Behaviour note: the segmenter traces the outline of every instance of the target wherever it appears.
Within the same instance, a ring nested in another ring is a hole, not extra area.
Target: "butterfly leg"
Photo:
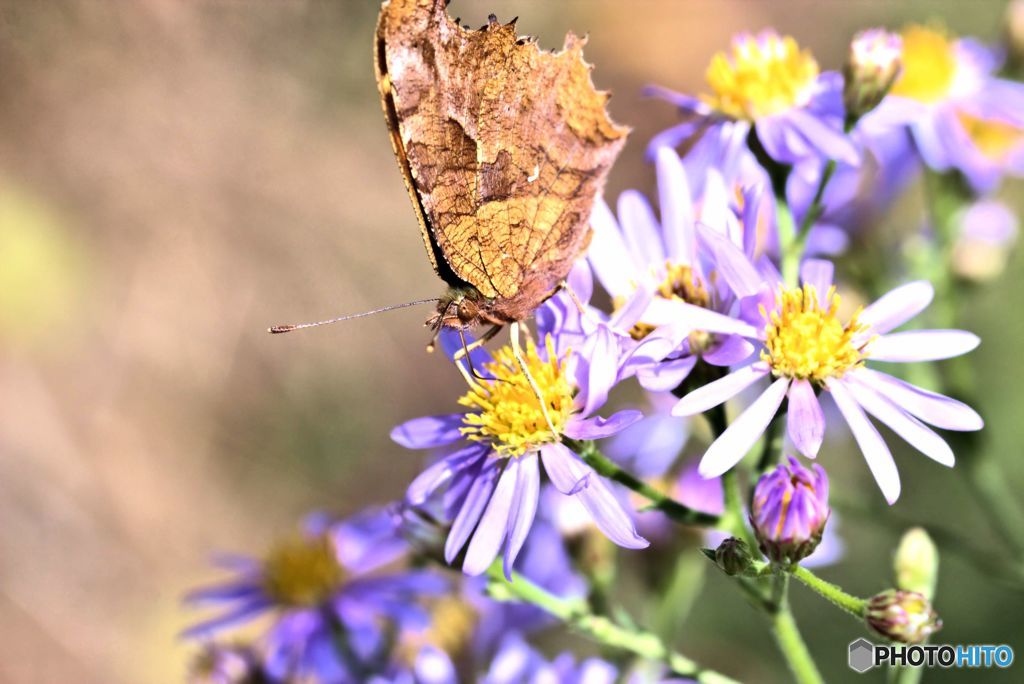
[[[580,315],[585,315],[586,313],[585,305],[584,305],[575,291],[572,289],[567,280],[563,280],[559,285],[560,288],[565,290],[576,306]]]
[[[463,338],[463,348],[455,352],[453,359],[457,361],[464,357],[468,357],[471,352],[489,342],[502,329],[502,325],[495,324],[486,330],[482,336],[476,340],[466,345]]]
[[[462,349],[456,351],[452,358],[457,362],[461,359],[465,358],[468,366],[470,375],[477,380],[487,382],[495,379],[483,376],[474,368],[470,351],[480,346],[495,335],[501,326],[497,326],[487,331],[484,336],[467,346],[464,330],[459,329],[459,334],[462,345]]]
[[[546,402],[540,389],[536,381],[529,371],[523,355],[520,343],[520,322],[514,322],[510,324],[511,341],[512,351],[521,371],[538,399],[540,407],[546,422],[552,434],[557,437],[558,433],[554,426],[550,416]]]

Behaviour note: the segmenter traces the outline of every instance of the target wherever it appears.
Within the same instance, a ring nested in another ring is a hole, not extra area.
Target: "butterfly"
[[[419,222],[428,257],[438,276],[449,286],[427,324],[437,330],[491,324],[491,332],[526,319],[563,284],[574,262],[590,243],[589,212],[630,130],[611,121],[606,109],[609,93],[596,90],[590,78],[591,66],[582,59],[583,40],[569,33],[560,52],[541,52],[534,39],[517,37],[514,20],[500,25],[493,14],[480,30],[470,30],[448,16],[446,0],[387,0],[382,4],[375,35],[375,64],[378,87],[393,148]]]

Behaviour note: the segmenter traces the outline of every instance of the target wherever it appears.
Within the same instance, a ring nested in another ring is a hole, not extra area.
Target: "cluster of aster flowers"
[[[685,121],[653,138],[648,150],[657,178],[657,202],[632,189],[593,208],[591,245],[560,291],[537,311],[518,359],[512,345],[489,350],[453,335],[441,335],[448,359],[467,384],[462,395],[442,401],[436,415],[407,419],[390,433],[397,445],[430,454],[400,503],[337,521],[317,516],[262,558],[220,557],[229,580],[190,594],[189,603],[221,605],[224,612],[186,632],[205,644],[195,666],[195,681],[454,682],[615,681],[630,669],[637,682],[688,673],[680,661],[595,629],[590,635],[639,658],[663,660],[653,671],[628,662],[543,655],[528,639],[556,618],[589,632],[608,598],[607,569],[618,550],[659,563],[679,539],[679,523],[701,526],[710,557],[757,595],[766,577],[839,560],[843,548],[828,501],[830,445],[849,431],[884,501],[894,505],[903,485],[878,423],[935,462],[952,468],[956,453],[939,431],[979,431],[983,420],[966,402],[939,393],[931,375],[875,363],[929,365],[973,351],[980,339],[937,316],[935,329],[914,325],[952,276],[932,285],[912,263],[886,274],[887,290],[865,306],[864,291],[884,291],[843,271],[843,260],[867,216],[877,215],[919,174],[957,188],[958,208],[914,236],[941,246],[949,269],[971,261],[971,239],[997,251],[1009,245],[1017,229],[1012,214],[990,196],[1004,176],[1024,173],[1024,86],[996,76],[998,52],[933,26],[910,26],[898,34],[876,29],[855,36],[842,71],[825,71],[793,38],[770,31],[739,37],[707,67],[707,93],[693,97],[653,86],[648,92],[680,108]],[[920,642],[940,625],[927,595],[901,586],[859,603],[851,596],[845,607],[887,639]],[[262,635],[245,643],[221,640],[228,627],[263,616],[270,624]],[[643,408],[608,409],[613,392],[632,384],[644,392]],[[531,603],[515,586],[533,591],[532,606],[501,602],[496,587]],[[686,445],[711,433],[695,459],[683,458]],[[741,480],[753,485],[748,496],[735,496]],[[778,614],[777,596],[765,594],[764,602]],[[848,491],[862,485],[851,481],[832,484]]]

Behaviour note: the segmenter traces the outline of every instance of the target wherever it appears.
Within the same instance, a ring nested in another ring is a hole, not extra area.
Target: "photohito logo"
[[[930,644],[924,645],[880,645],[861,638],[849,644],[848,659],[849,667],[859,673],[884,665],[895,666],[956,668],[1009,668],[1014,660],[1014,650],[1008,645],[975,644],[943,645]]]

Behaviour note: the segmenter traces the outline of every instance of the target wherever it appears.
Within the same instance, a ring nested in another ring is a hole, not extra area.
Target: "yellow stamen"
[[[655,291],[656,295],[665,299],[682,301],[706,308],[710,307],[711,297],[706,287],[693,271],[691,267],[666,261],[664,267],[666,275]],[[701,351],[711,344],[712,336],[702,331],[697,331],[690,335],[692,349]],[[654,331],[655,326],[639,321],[630,331],[630,335],[638,342]],[[612,302],[615,309],[621,308],[625,303],[625,299],[617,298]]]
[[[295,536],[282,541],[272,549],[265,559],[263,569],[265,590],[278,603],[289,606],[315,606],[327,600],[343,583],[345,574],[337,558],[335,546],[329,535],[315,537]]]
[[[997,163],[1005,161],[1010,152],[1024,141],[1024,130],[1011,124],[999,121],[982,119],[965,113],[961,112],[957,116],[964,129],[982,155]]]
[[[439,599],[431,611],[431,623],[426,633],[426,641],[437,648],[449,654],[459,654],[468,643],[473,635],[478,619],[477,611],[464,600],[450,597]]]
[[[894,95],[898,95],[926,103],[939,102],[948,95],[955,80],[957,68],[957,59],[954,40],[943,31],[918,25],[912,25],[902,31],[902,71],[890,92]]]
[[[860,348],[854,346],[853,339],[865,327],[858,323],[859,309],[844,327],[835,316],[841,302],[834,287],[830,288],[823,302],[819,303],[815,286],[806,284],[801,288],[786,289],[777,296],[777,310],[772,312],[765,328],[766,348],[761,354],[761,359],[769,364],[774,375],[815,381],[820,384],[830,377],[838,378],[848,371],[862,364],[864,357]]]
[[[809,51],[801,49],[794,39],[767,32],[758,35],[734,39],[730,53],[720,52],[714,56],[706,72],[706,78],[712,94],[702,96],[703,101],[715,109],[734,118],[752,121],[807,104],[812,96],[819,69],[817,63]]]
[[[494,361],[484,365],[483,374],[494,379],[485,381],[473,380],[467,393],[459,399],[459,404],[470,409],[463,419],[462,433],[468,440],[491,443],[498,457],[519,456],[544,444],[559,441],[561,432],[574,409],[573,400],[576,390],[568,375],[565,362],[559,360],[555,353],[553,340],[549,334],[545,341],[548,359],[542,360],[534,343],[528,340],[524,356],[527,368],[544,399],[551,425],[546,420],[541,404],[515,359],[511,347],[506,346],[494,353]]]
[[[425,646],[431,646],[447,654],[454,660],[458,660],[470,645],[479,621],[478,611],[464,599],[452,596],[437,599],[430,607],[430,624],[425,630],[408,632],[402,635],[402,640],[397,649],[398,658],[407,663],[413,664]]]

